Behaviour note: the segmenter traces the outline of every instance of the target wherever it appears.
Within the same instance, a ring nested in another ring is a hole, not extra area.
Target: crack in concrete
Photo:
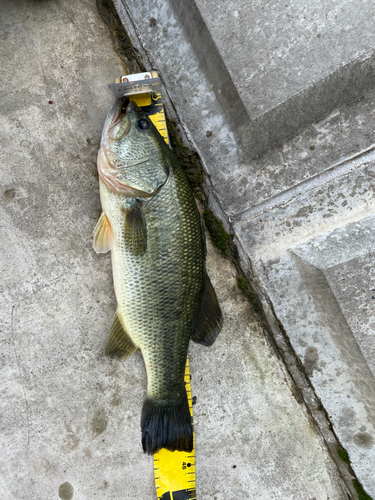
[[[15,346],[14,329],[14,312],[17,306],[17,304],[12,306],[11,317],[11,330],[12,342],[15,354],[16,362],[20,379],[20,382],[22,386],[25,404],[27,420],[27,445],[31,444],[30,443],[30,427],[29,408],[27,399],[26,394],[25,387],[22,381],[22,376],[20,366],[20,362],[17,353],[16,344]]]
[[[61,278],[70,274],[71,275],[81,275],[78,273],[65,273],[55,278],[50,282],[43,285],[35,290],[33,290],[29,296],[29,297],[34,295],[47,288],[51,286],[57,281]]]

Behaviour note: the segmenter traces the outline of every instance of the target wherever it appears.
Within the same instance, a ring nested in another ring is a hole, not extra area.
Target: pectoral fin
[[[192,331],[191,338],[193,341],[209,347],[213,344],[220,332],[222,327],[223,321],[222,313],[213,287],[207,274],[205,274],[205,279],[204,290],[200,309],[196,315]]]
[[[94,230],[93,245],[94,250],[98,253],[105,253],[112,249],[113,243],[113,238],[112,229],[109,221],[105,213],[103,212],[100,217],[96,226]]]
[[[134,256],[141,256],[146,252],[147,246],[147,231],[146,222],[141,208],[138,201],[135,198],[125,201],[123,206],[124,218],[124,239],[127,247]]]
[[[123,328],[116,312],[113,321],[109,334],[107,342],[105,349],[105,354],[114,359],[124,360],[137,350],[137,348],[129,336]]]

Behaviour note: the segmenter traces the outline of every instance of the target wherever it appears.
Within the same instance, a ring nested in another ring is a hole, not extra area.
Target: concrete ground
[[[140,441],[140,412],[146,384],[143,362],[139,352],[123,363],[107,359],[102,351],[115,306],[109,255],[96,255],[92,249],[92,232],[100,213],[96,157],[104,118],[113,99],[106,85],[127,71],[116,54],[108,32],[97,12],[94,0],[70,1],[4,0],[0,7],[1,44],[0,48],[2,105],[0,121],[1,201],[1,342],[2,346],[1,385],[2,402],[0,495],[3,500],[80,499],[85,500],[156,499],[152,459],[142,453]],[[237,284],[235,268],[208,243],[208,270],[224,312],[225,326],[213,348],[192,345],[190,351],[192,390],[198,401],[194,407],[197,462],[197,491],[199,500],[342,500],[350,497],[336,467],[288,373]]]

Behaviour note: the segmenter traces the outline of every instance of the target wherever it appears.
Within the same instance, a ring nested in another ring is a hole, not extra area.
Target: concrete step
[[[341,104],[355,101],[369,88],[374,86],[374,56],[375,38],[372,21],[375,11],[373,2],[334,1],[329,4],[321,0],[313,3],[305,1],[265,2],[261,0],[250,2],[243,0],[235,3],[228,0],[220,2],[209,0],[170,0],[169,4],[183,29],[222,109],[233,129],[241,132],[241,138],[247,154],[255,155],[264,152],[272,145],[281,144],[306,126],[321,119]],[[151,32],[161,30],[157,20]],[[227,104],[237,101],[232,108]],[[244,108],[241,113],[240,102]]]

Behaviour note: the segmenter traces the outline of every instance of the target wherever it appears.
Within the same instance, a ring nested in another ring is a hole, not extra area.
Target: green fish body
[[[114,284],[118,305],[106,347],[106,355],[123,360],[138,348],[142,351],[147,373],[147,396],[143,406],[141,423],[143,450],[151,455],[162,448],[191,451],[193,444],[193,433],[184,382],[184,376],[189,339],[210,346],[220,331],[222,324],[222,317],[215,293],[205,270],[205,242],[202,222],[192,193],[185,176],[172,153],[148,117],[133,103],[129,104],[124,117],[121,112],[121,101],[116,101],[109,113],[104,127],[98,163],[100,178],[100,193],[103,212],[94,232],[94,247],[99,253],[111,250]]]

